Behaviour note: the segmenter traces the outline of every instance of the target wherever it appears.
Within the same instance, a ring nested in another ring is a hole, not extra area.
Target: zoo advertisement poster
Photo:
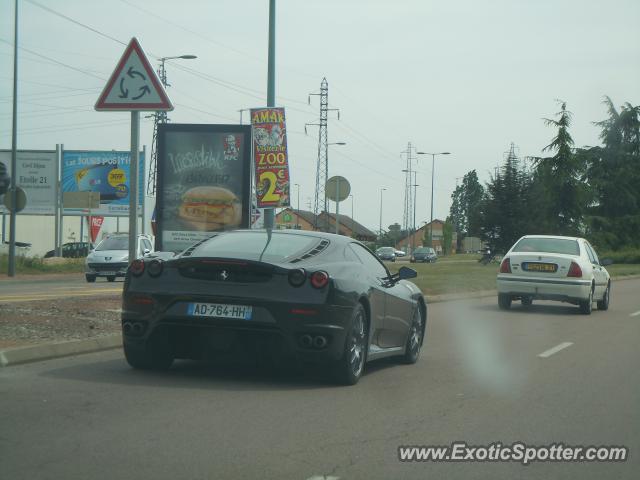
[[[251,110],[251,121],[253,129],[253,146],[256,184],[257,202],[258,208],[276,208],[290,206],[290,184],[284,108],[260,108]]]
[[[249,227],[250,190],[251,126],[238,125],[161,124],[158,128],[158,152],[156,202],[156,220],[157,224],[156,249],[179,252],[219,231]]]
[[[24,190],[27,198],[26,207],[18,214],[37,215],[55,215],[57,188],[57,156],[56,151],[17,150],[16,155],[16,168],[17,172],[15,176],[16,185]],[[1,150],[0,156],[0,187],[4,186],[9,187],[12,174],[11,168],[11,160],[12,152],[8,150]],[[0,192],[0,213],[10,213],[4,205],[4,197]]]
[[[130,162],[130,151],[82,151],[64,150],[62,157],[62,168],[61,183],[63,192],[100,192],[100,208],[91,211],[91,215],[104,216],[129,216]],[[138,213],[141,213],[144,191],[144,154],[142,151],[139,158],[138,179]],[[88,209],[79,208],[63,208],[63,215],[88,215]]]

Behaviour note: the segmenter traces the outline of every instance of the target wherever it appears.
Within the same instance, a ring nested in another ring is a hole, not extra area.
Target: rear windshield
[[[100,251],[101,250],[128,250],[129,241],[128,237],[111,237],[104,240],[97,246],[96,250]]]
[[[433,251],[433,249],[428,247],[420,247],[422,248],[417,248],[415,251],[415,253],[432,253]]]
[[[192,256],[206,256],[243,259],[270,262],[280,262],[297,253],[302,254],[307,252],[318,244],[319,239],[311,236],[286,234],[273,232],[270,241],[267,232],[232,232],[216,236],[203,243],[193,252]]]
[[[379,253],[395,253],[395,249],[392,247],[383,247],[378,250]]]
[[[576,240],[549,238],[524,238],[517,243],[513,249],[513,252],[537,252],[552,253],[574,255],[579,255],[579,246]]]

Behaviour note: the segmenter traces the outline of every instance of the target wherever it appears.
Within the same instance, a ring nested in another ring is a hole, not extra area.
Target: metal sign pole
[[[267,98],[267,107],[275,107],[275,26],[276,0],[270,0],[269,5],[269,32],[268,55],[268,75]],[[272,230],[274,226],[275,214],[275,208],[266,208],[264,211],[264,225],[267,230]]]
[[[16,271],[15,258],[16,225],[17,205],[16,177],[17,167],[16,155],[17,145],[17,73],[18,51],[18,0],[15,0],[15,7],[14,38],[14,58],[13,81],[13,108],[12,145],[10,193],[11,201],[9,243],[8,276],[11,277],[15,276]]]
[[[137,219],[138,191],[139,135],[139,111],[131,111],[131,142],[130,165],[130,189],[129,194],[130,198],[129,209],[129,264],[137,258]]]
[[[339,213],[340,193],[340,179],[338,178],[336,182],[336,234],[339,234]]]
[[[58,192],[59,184],[59,180],[60,161],[59,163],[60,155],[60,146],[58,143],[56,146],[56,154],[55,177],[55,206],[54,215],[55,219],[54,234],[54,249],[55,255],[59,255],[60,251],[60,243],[58,235],[59,231],[60,213],[60,209]]]
[[[57,249],[56,256],[61,256],[62,254],[63,234],[63,221],[64,205],[62,199],[62,189],[61,185],[62,167],[62,163],[64,148],[64,144],[60,144],[60,148],[59,169],[60,173],[57,182],[57,189],[56,200],[59,207],[59,213],[58,234],[57,232],[58,240],[58,244]]]

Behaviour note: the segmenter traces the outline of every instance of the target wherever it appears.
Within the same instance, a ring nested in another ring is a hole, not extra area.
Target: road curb
[[[83,340],[59,342],[52,342],[43,344],[12,348],[0,350],[0,367],[4,367],[21,364],[46,360],[81,354],[90,353],[122,347],[122,338],[121,334],[114,334],[114,335],[99,337]]]

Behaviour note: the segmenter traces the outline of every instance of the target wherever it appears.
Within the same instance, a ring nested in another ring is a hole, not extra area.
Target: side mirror
[[[417,277],[417,272],[409,267],[404,266],[399,269],[398,274],[398,279],[401,280],[413,278]]]
[[[612,259],[608,258],[607,258],[600,260],[600,265],[602,266],[606,266],[611,265],[614,263]]]
[[[148,249],[144,249],[143,252],[143,256],[147,256],[152,252]]]

